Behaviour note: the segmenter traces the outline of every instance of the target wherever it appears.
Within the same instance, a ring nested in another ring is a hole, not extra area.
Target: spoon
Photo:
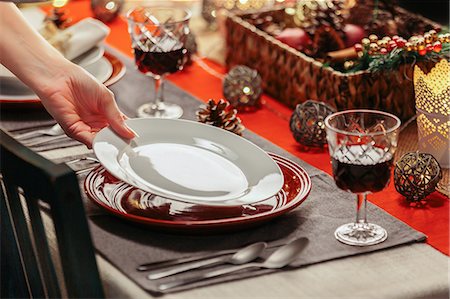
[[[176,287],[200,281],[206,279],[221,276],[248,268],[256,268],[277,269],[282,268],[288,265],[298,258],[299,255],[310,241],[306,238],[299,238],[280,248],[271,254],[264,262],[258,263],[252,263],[216,270],[193,277],[161,284],[157,287],[160,291],[164,291]]]
[[[148,276],[150,280],[158,279],[193,269],[196,269],[207,266],[223,264],[227,263],[237,265],[241,265],[249,262],[257,258],[268,245],[264,242],[258,242],[242,248],[236,252],[231,256],[223,256],[200,261],[186,264],[179,266],[166,270],[155,270],[150,272]]]
[[[59,124],[56,124],[51,127],[47,129],[45,129],[37,130],[21,134],[15,135],[14,138],[18,140],[26,140],[35,137],[45,135],[50,136],[54,136],[63,135],[64,131],[63,130]]]

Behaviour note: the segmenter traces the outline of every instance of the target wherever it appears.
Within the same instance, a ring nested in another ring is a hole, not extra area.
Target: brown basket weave
[[[299,103],[311,99],[327,102],[340,110],[355,108],[367,108],[388,111],[398,116],[404,120],[409,118],[415,114],[413,86],[412,79],[413,69],[411,65],[402,65],[398,71],[372,74],[367,71],[361,71],[350,74],[343,73],[326,66],[301,52],[279,41],[272,36],[257,28],[246,20],[251,15],[228,13],[226,21],[226,40],[227,44],[226,63],[228,68],[238,65],[246,65],[258,71],[263,79],[263,87],[264,91],[282,102],[293,108]],[[270,15],[275,21],[283,18],[284,13],[282,9],[260,12],[264,15]],[[423,19],[431,24],[430,20]]]

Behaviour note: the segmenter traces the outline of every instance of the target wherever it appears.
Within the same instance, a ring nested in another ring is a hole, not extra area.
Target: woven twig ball
[[[243,65],[239,65],[231,69],[226,75],[223,81],[223,92],[224,96],[232,106],[238,109],[258,107],[262,92],[261,78],[257,71]]]
[[[323,147],[327,142],[326,138],[325,123],[324,121],[327,116],[335,112],[335,109],[325,103],[312,100],[309,100],[297,105],[290,119],[290,128],[296,141],[303,145],[313,147]]]
[[[434,191],[438,183],[442,177],[441,169],[439,163],[431,154],[425,153],[411,152],[402,156],[396,164],[394,172],[394,181],[396,190],[401,194],[405,196],[408,201],[415,202],[419,202]]]

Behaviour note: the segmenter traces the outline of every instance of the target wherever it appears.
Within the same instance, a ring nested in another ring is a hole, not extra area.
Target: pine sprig
[[[395,49],[387,54],[383,55],[374,55],[368,57],[369,61],[367,70],[373,73],[384,71],[389,71],[396,70],[403,64],[414,64],[418,62],[436,62],[442,59],[450,59],[450,44],[446,43],[442,45],[442,50],[438,53],[432,51],[424,55],[420,55],[415,51],[407,51],[404,49]]]

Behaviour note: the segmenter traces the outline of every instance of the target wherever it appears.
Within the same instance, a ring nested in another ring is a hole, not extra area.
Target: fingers
[[[80,131],[72,137],[83,143],[90,149],[92,148],[93,139],[94,139],[96,133],[94,132],[84,131]]]
[[[105,111],[106,117],[109,123],[111,128],[119,135],[124,138],[129,139],[134,138],[136,134],[125,124],[124,119],[127,117],[122,113],[121,113],[116,104],[112,96],[112,99],[106,103],[105,107]]]

